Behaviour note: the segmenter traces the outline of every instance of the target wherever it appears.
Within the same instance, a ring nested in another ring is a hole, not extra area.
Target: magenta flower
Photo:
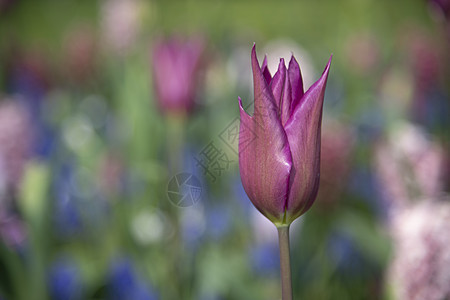
[[[300,68],[293,55],[287,70],[283,59],[281,58],[277,73],[272,77],[267,67],[266,58],[261,68],[257,59],[254,45],[251,57],[252,62],[254,89],[254,116],[248,115],[243,108],[239,97],[240,109],[239,160],[241,178],[245,191],[257,209],[277,226],[286,226],[309,209],[315,200],[318,191],[320,162],[321,130],[322,109],[326,84],[331,61],[331,57],[321,77],[304,93]]]
[[[197,84],[200,67],[201,56],[204,50],[204,43],[199,39],[184,40],[173,38],[169,40],[159,40],[155,45],[152,58],[153,66],[154,85],[159,106],[165,112],[185,113],[191,111],[194,105]]]

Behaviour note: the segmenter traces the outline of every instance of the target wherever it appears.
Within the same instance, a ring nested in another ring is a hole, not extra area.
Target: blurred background
[[[320,76],[330,55],[334,54],[325,97],[322,137],[321,187],[314,207],[291,227],[291,248],[294,295],[296,299],[450,299],[449,107],[450,77],[450,0],[239,1],[49,0],[0,0],[0,299],[189,299],[210,300],[233,299],[280,299],[279,260],[276,230],[251,204],[240,183],[237,152],[238,95],[252,112],[252,86],[250,51],[255,41],[260,62],[267,53],[270,72],[275,73],[279,58],[294,54],[301,67],[306,90]]]

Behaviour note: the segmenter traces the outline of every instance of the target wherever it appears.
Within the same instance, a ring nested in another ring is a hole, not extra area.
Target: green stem
[[[183,161],[182,152],[184,144],[184,135],[186,123],[186,116],[181,113],[176,114],[172,113],[167,115],[167,139],[168,163],[169,179],[173,176],[182,171],[183,165]]]
[[[169,298],[184,299],[185,288],[183,285],[183,278],[187,272],[184,268],[181,231],[179,212],[178,208],[173,206],[167,201],[166,203],[167,213],[174,227],[174,233],[172,237],[170,254],[171,256],[172,270],[170,273],[172,284],[176,287]],[[169,180],[178,173],[183,171],[183,161],[182,152],[184,144],[184,135],[186,123],[186,115],[183,113],[169,113],[167,116],[167,159]]]
[[[289,225],[282,226],[278,227],[277,226],[279,239],[280,257],[281,281],[282,291],[282,300],[293,300],[292,290],[291,273],[290,259],[289,236]]]

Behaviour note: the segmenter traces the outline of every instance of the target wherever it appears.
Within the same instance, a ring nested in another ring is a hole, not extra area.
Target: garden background
[[[279,259],[276,228],[252,206],[241,185],[237,155],[238,95],[252,112],[251,48],[255,42],[260,62],[266,53],[272,75],[281,56],[289,59],[293,52],[301,67],[306,89],[318,79],[330,55],[334,54],[325,97],[322,134],[321,182],[318,198],[309,212],[294,222],[291,233],[292,271],[295,299],[446,299],[450,297],[450,226],[449,177],[450,1],[399,0],[237,1],[42,0],[0,0],[0,299],[202,299],[279,299]],[[169,37],[200,40],[203,47],[195,97],[196,107],[180,121],[161,111],[155,91],[152,52],[156,42]],[[187,203],[174,201],[171,193],[183,175],[195,178]],[[181,157],[177,163],[169,163],[171,157]]]

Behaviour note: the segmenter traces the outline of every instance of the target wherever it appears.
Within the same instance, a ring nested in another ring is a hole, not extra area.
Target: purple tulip
[[[251,56],[253,72],[255,107],[253,116],[248,115],[243,108],[239,97],[240,109],[239,162],[241,179],[246,192],[257,209],[277,226],[289,225],[292,221],[307,211],[313,203],[317,194],[319,181],[322,109],[326,84],[331,61],[331,57],[321,77],[304,93],[300,68],[293,55],[287,70],[283,59],[281,58],[277,73],[272,77],[267,67],[266,58],[261,68],[257,59],[254,45]]]
[[[204,43],[199,39],[194,39],[186,41],[174,38],[166,41],[161,40],[157,42],[153,50],[153,54],[152,58],[154,83],[157,98],[160,108],[165,112],[186,113],[193,109],[200,66],[201,56],[204,50]]]

